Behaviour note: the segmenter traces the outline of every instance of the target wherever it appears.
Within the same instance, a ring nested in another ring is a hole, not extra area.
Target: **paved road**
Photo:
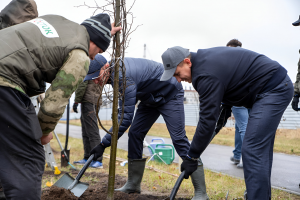
[[[300,180],[300,157],[296,156],[279,153],[274,153],[273,165],[272,172],[271,183],[273,187],[288,191],[296,194],[300,195],[300,190],[299,186]],[[224,146],[220,145],[210,144],[204,152],[201,157],[203,161],[205,168],[218,172],[219,172],[243,179],[244,177],[243,170],[236,167],[229,159],[232,154],[233,147]],[[70,137],[81,138],[81,127],[77,126],[70,125]],[[128,133],[125,133],[119,140],[118,144],[118,148],[122,149],[127,150]],[[64,134],[66,133],[66,124],[58,124],[55,130],[57,133]],[[152,139],[157,137],[150,136],[146,136],[146,140],[149,144]],[[172,143],[170,138],[164,138],[166,144],[172,144]],[[144,148],[144,155],[150,155],[148,148]],[[101,130],[100,131],[101,138],[105,135],[105,131]],[[178,155],[176,154],[174,162],[178,162]]]

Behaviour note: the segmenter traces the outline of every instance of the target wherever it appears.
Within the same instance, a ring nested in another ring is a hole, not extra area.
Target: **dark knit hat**
[[[84,26],[89,34],[90,38],[90,40],[96,44],[104,53],[109,46],[111,38],[111,29],[110,18],[108,14],[102,13],[87,19],[80,24]]]

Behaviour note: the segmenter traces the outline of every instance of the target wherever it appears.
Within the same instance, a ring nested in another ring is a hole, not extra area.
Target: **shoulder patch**
[[[39,28],[41,32],[45,37],[52,38],[59,37],[58,33],[57,32],[53,26],[45,20],[41,18],[37,18],[33,19],[29,21],[27,21],[35,25]]]

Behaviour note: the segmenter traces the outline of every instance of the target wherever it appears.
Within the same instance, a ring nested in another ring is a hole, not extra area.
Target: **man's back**
[[[251,107],[255,98],[256,94],[263,90],[263,88],[268,81],[276,71],[280,68],[280,64],[261,54],[240,48],[222,47],[214,47],[216,48],[204,49],[200,49],[196,54],[192,52],[192,68],[193,84],[196,90],[198,90],[199,81],[204,78],[210,77],[210,79],[218,82],[217,86],[214,90],[219,90],[218,96],[210,97],[223,102],[230,105]],[[202,81],[200,85],[205,88],[208,81]]]
[[[62,66],[69,54],[74,49],[80,49],[84,51],[88,54],[88,50],[89,38],[85,28],[60,16],[52,15],[47,15],[1,30],[0,33],[1,46],[0,53],[0,76],[6,78],[22,87],[29,96],[31,96],[43,93],[44,81],[51,83],[58,71]]]
[[[145,59],[135,58],[125,58],[124,63],[126,67],[126,76],[128,79],[126,84],[128,85],[134,83],[136,87],[136,98],[142,102],[151,106],[158,106],[168,101],[174,97],[182,87],[181,83],[178,83],[175,78],[170,79],[170,80],[165,82],[161,82],[160,79],[163,73],[163,65],[157,62]]]

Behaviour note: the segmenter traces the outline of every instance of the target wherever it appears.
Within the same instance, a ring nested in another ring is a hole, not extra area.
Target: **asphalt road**
[[[281,153],[274,153],[273,159],[273,163],[271,181],[272,187],[287,191],[296,194],[300,195],[300,190],[299,186],[300,180],[300,157]],[[233,147],[224,146],[220,145],[210,144],[204,152],[201,157],[204,164],[204,167],[213,171],[222,173],[227,174],[231,176],[239,178],[244,179],[243,169],[238,169],[229,159],[232,154]],[[70,137],[81,138],[81,127],[77,126],[70,125],[69,129]],[[124,133],[124,135],[119,139],[118,144],[118,148],[122,149],[127,150],[128,133]],[[59,123],[56,127],[56,132],[62,134],[66,134],[66,125]],[[152,139],[157,137],[150,136],[146,136],[146,141],[150,144]],[[171,139],[169,138],[164,138],[165,144],[172,144]],[[144,154],[148,156],[150,155],[148,148],[144,148]],[[101,138],[105,135],[105,131],[101,130],[100,131]],[[176,153],[174,161],[178,163],[178,156]]]

